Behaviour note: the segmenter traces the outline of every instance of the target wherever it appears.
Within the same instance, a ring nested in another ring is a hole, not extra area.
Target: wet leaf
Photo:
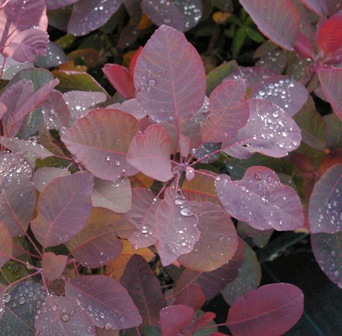
[[[60,177],[70,175],[70,172],[66,169],[59,168],[53,167],[44,167],[35,171],[34,177],[33,178],[33,182],[36,189],[40,192],[44,189],[46,185],[47,185],[54,179],[58,177]]]

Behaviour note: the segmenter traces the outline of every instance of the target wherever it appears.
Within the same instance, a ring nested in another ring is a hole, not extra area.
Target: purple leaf
[[[260,335],[265,336],[277,336],[285,333],[297,323],[303,313],[304,309],[303,305],[304,297],[302,291],[297,287],[290,284],[281,283],[265,285],[256,290],[250,291],[242,297],[235,301],[229,311],[227,324],[234,336]]]
[[[79,1],[80,0],[46,0],[46,5],[48,10],[53,10],[68,6],[75,3]]]
[[[228,138],[232,138],[236,136],[239,129],[243,127],[247,122],[249,115],[249,110],[248,105],[244,98],[245,98],[247,88],[245,80],[226,80],[214,89],[209,98],[210,114],[201,128],[201,134],[203,142],[220,142],[224,141]]]
[[[74,4],[72,13],[69,21],[68,28],[68,33],[78,36],[83,36],[100,27],[106,23],[109,19],[119,8],[123,0],[80,0]]]
[[[138,229],[132,234],[129,240],[135,249],[146,247],[154,244],[156,240],[154,231],[155,229],[155,216],[157,208],[159,204],[159,200],[154,200],[154,194],[148,189],[139,187],[132,190],[132,206],[129,212],[125,214],[125,218]]]
[[[182,304],[192,307],[195,311],[199,310],[205,303],[206,299],[200,287],[194,283],[188,285],[185,289],[178,294],[174,303],[175,305]]]
[[[201,232],[201,236],[194,246],[193,250],[190,253],[179,256],[178,260],[183,266],[189,269],[201,272],[207,272],[212,271],[220,267],[229,262],[233,258],[237,248],[238,242],[237,234],[234,226],[228,214],[219,206],[208,202],[203,203],[193,202],[189,202],[189,207],[194,214],[198,215],[199,219],[198,228]]]
[[[317,14],[321,16],[328,16],[328,8],[326,0],[301,0],[302,3],[311,10],[315,12]]]
[[[193,213],[189,207],[186,199],[177,194],[177,189],[166,188],[164,199],[159,203],[156,214],[156,223],[155,234],[158,241],[158,251],[162,263],[165,267],[175,261],[180,255],[188,253],[193,250],[195,244],[198,240],[200,236],[200,232],[197,227],[199,220],[198,216]]]
[[[125,213],[131,209],[131,203],[132,195],[131,186],[128,178],[122,178],[114,182],[106,180],[95,178],[94,181],[94,188],[92,196],[92,203],[94,207],[101,207],[109,209],[118,213]]]
[[[70,175],[70,173],[67,169],[63,169],[54,167],[44,167],[35,171],[34,177],[33,178],[33,182],[36,189],[40,192],[44,189],[46,185],[47,185],[54,179],[58,177],[60,177]]]
[[[139,131],[138,121],[130,115],[119,110],[103,109],[98,109],[90,112],[84,117],[80,119],[68,130],[63,134],[62,139],[67,148],[84,167],[95,176],[104,179],[114,181],[124,176],[133,175],[138,171],[126,161],[126,154],[133,138]]]
[[[181,125],[182,121],[190,119],[201,107],[203,103],[205,95],[205,73],[202,61],[196,50],[186,39],[183,34],[170,27],[164,26],[158,28],[146,44],[137,60],[134,75],[134,81],[136,89],[136,96],[138,102],[149,116],[156,122],[164,122],[171,119],[178,125]]]
[[[267,230],[273,228],[280,231],[297,229],[303,227],[304,221],[303,208],[299,197],[294,189],[281,183],[276,173],[267,167],[255,166],[247,169],[242,180],[238,181],[232,181],[228,175],[219,175],[216,179],[216,190],[223,205],[227,212],[237,219],[246,222],[256,229],[263,230]]]
[[[257,152],[277,158],[287,156],[288,152],[294,150],[300,145],[301,137],[301,131],[294,121],[283,109],[271,102],[266,100],[252,99],[248,99],[250,112],[250,116],[246,125],[238,131],[236,138],[225,141],[222,146],[224,152],[236,158],[245,159],[249,158],[253,153]]]
[[[159,26],[165,24],[170,26],[180,31],[186,31],[195,26],[199,21],[201,17],[202,13],[202,5],[201,1],[197,0],[180,0],[172,2],[173,1],[147,0],[142,0],[141,6],[144,12],[155,24]]]
[[[91,202],[90,198],[93,188],[93,175],[86,173],[78,173],[73,175],[56,178],[45,187],[40,195],[38,202],[38,215],[31,223],[32,230],[36,238],[44,248],[61,244],[69,240],[85,226],[91,210]]]
[[[314,255],[317,262],[322,270],[332,282],[336,284],[342,289],[342,231],[341,231],[334,234],[319,233],[311,235],[311,244]]]
[[[0,239],[0,268],[12,257],[13,249],[12,237],[10,232],[5,224],[1,221],[0,222],[0,230],[1,234]]]
[[[192,308],[185,305],[174,305],[163,308],[160,312],[160,323],[162,331],[162,336],[169,336],[182,335],[184,330],[186,330],[188,326],[192,323],[195,317],[195,312]]]
[[[337,116],[342,120],[342,87],[340,84],[342,81],[342,69],[338,68],[333,68],[329,69],[320,69],[318,72],[319,79],[324,93],[326,97],[331,104]]]
[[[240,0],[241,4],[257,25],[261,32],[278,45],[285,49],[292,50],[299,30],[300,30],[300,18],[296,8],[291,2],[290,0],[281,0],[275,2],[271,0]]]
[[[144,258],[138,255],[133,255],[131,259],[130,259],[120,280],[121,284],[124,285],[138,309],[142,317],[143,325],[151,325],[156,324],[159,320],[159,311],[166,306],[166,302],[161,290],[159,282]]]
[[[43,305],[40,309],[35,320],[35,324],[36,334],[42,336],[67,336],[71,335],[94,336],[96,335],[94,326],[91,319],[89,317],[75,302],[66,297],[62,296],[49,295]]]
[[[121,253],[123,245],[116,235],[121,228],[115,224],[121,219],[119,215],[109,210],[102,208],[93,208],[89,218],[85,227],[70,240],[66,244],[70,252],[77,261],[86,267],[95,268],[100,267],[117,257]]]
[[[324,173],[314,187],[309,202],[309,218],[310,228],[312,233],[318,233],[322,232],[327,233],[336,233],[342,230],[342,204],[341,200],[342,190],[342,164],[335,164]]]
[[[124,329],[136,326],[142,322],[142,319],[137,309],[127,291],[121,284],[114,279],[101,275],[93,275],[89,276],[80,276],[65,283],[65,292],[67,297],[74,298],[79,305],[86,311],[95,325],[102,328],[109,329]]]
[[[301,83],[294,80],[285,76],[279,76],[273,76],[264,80],[260,85],[253,90],[249,97],[249,98],[262,99],[270,101],[274,103],[286,111],[288,115],[292,116],[296,114],[302,107],[308,98],[308,91]]]
[[[50,41],[47,46],[46,53],[44,56],[38,55],[36,58],[34,63],[37,67],[46,68],[56,67],[62,64],[67,62],[67,57],[64,51],[60,46],[55,43],[51,41]]]
[[[170,158],[171,154],[171,144],[170,139],[165,129],[160,125],[151,125],[146,129],[145,134],[136,135],[133,139],[126,157],[128,163],[129,163],[144,174],[157,180],[164,182],[170,180],[173,176],[171,169],[172,167]]]
[[[64,255],[56,255],[55,253],[51,252],[47,252],[43,254],[42,267],[42,269],[44,276],[47,280],[52,281],[59,278],[62,274],[64,271],[67,262],[68,256]]]

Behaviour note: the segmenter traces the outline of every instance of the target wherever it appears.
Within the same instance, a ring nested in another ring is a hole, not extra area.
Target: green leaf
[[[247,36],[245,27],[242,27],[237,30],[235,37],[233,41],[232,50],[232,58],[236,59],[238,55],[244,42],[245,42],[246,36]]]

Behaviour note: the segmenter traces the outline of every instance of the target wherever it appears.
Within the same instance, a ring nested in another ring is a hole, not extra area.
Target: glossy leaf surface
[[[227,212],[237,219],[246,222],[256,229],[265,230],[273,228],[280,231],[286,230],[293,230],[302,227],[304,223],[304,218],[302,206],[299,197],[294,189],[281,183],[276,173],[269,168],[258,166],[248,168],[242,180],[238,181],[232,181],[228,175],[219,175],[216,179],[216,188],[220,199]]]
[[[146,129],[144,134],[136,135],[133,139],[126,157],[127,161],[141,172],[144,174],[157,180],[165,182],[169,180],[173,177],[171,170],[172,167],[170,158],[171,152],[171,141],[165,129],[160,125],[151,125]]]
[[[262,33],[264,34],[274,42],[285,49],[292,50],[299,30],[300,18],[296,8],[291,2],[290,0],[283,0],[275,2],[271,0],[241,0],[240,2],[256,24]]]
[[[67,296],[75,299],[78,304],[86,311],[95,325],[102,328],[111,329],[126,329],[140,324],[142,321],[141,317],[137,309],[125,288],[117,281],[108,277],[100,275],[92,275],[90,276],[83,276],[73,279],[66,283],[65,290]]]
[[[160,288],[159,281],[157,280],[148,264],[143,257],[137,255],[133,255],[126,267],[125,271],[120,280],[121,284],[124,285],[138,309],[142,317],[143,325],[153,325],[159,321],[159,312],[166,304],[166,302]]]
[[[315,185],[310,198],[309,207],[309,220],[311,232],[316,233],[322,232],[329,233],[336,233],[342,230],[342,204],[341,200],[342,194],[342,164],[335,164],[324,173]]]
[[[240,336],[254,335],[257,336],[274,336],[283,334],[295,325],[300,318],[304,310],[303,303],[304,297],[302,291],[294,285],[282,283],[265,285],[256,290],[251,291],[235,301],[229,311],[227,323],[233,335]]]
[[[203,64],[199,55],[193,46],[187,41],[182,33],[178,32],[174,29],[163,25],[158,29],[155,32],[146,44],[137,60],[134,73],[134,81],[136,89],[136,97],[139,103],[148,115],[157,122],[164,122],[172,117],[176,124],[180,125],[182,120],[187,120],[200,109],[203,103],[205,95],[205,74]]]
[[[118,110],[104,109],[98,109],[90,112],[84,117],[80,119],[67,131],[62,135],[62,140],[66,145],[68,149],[76,158],[80,162],[93,174],[97,177],[108,180],[118,180],[120,177],[134,175],[137,170],[126,161],[126,155],[134,135],[138,133],[138,122],[135,118],[128,114]]]
[[[93,188],[93,175],[86,173],[79,173],[68,176],[56,178],[46,186],[40,195],[38,203],[38,215],[36,219],[32,221],[31,226],[33,232],[37,240],[45,247],[58,245],[67,241],[85,226],[91,210],[91,202],[90,198]]]

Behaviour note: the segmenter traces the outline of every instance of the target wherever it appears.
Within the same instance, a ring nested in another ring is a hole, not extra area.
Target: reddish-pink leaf
[[[114,279],[101,275],[92,275],[90,276],[80,276],[71,280],[65,284],[65,292],[67,297],[75,299],[78,304],[86,311],[95,325],[102,328],[111,329],[127,329],[138,325],[142,323],[142,319],[137,309],[127,291],[121,284]]]
[[[137,119],[141,121],[145,116],[146,118],[146,114],[142,109],[135,98],[131,99],[129,99],[122,102],[121,104],[117,103],[110,105],[107,106],[107,108],[116,109],[129,113]]]
[[[297,53],[302,57],[305,57],[310,59],[314,59],[315,57],[315,51],[313,47],[312,42],[309,37],[300,31],[299,30],[297,37],[294,48]]]
[[[337,116],[342,120],[342,85],[339,84],[342,82],[342,68],[332,68],[330,69],[320,69],[318,72],[319,79],[324,93],[326,97],[331,104]]]
[[[198,328],[202,326],[204,326],[208,324],[213,321],[213,320],[216,316],[216,314],[212,312],[205,312],[204,314],[197,318],[197,319],[191,328],[192,330],[196,330]]]
[[[104,265],[115,258],[121,253],[123,245],[116,235],[121,228],[116,224],[121,221],[121,215],[104,208],[93,208],[90,214],[89,218],[85,227],[70,240],[66,244],[70,252],[76,260],[86,267],[96,268]]]
[[[192,308],[185,305],[174,305],[163,308],[160,312],[160,323],[162,331],[162,336],[170,336],[181,335],[183,331],[187,329],[192,323],[195,316],[195,312]]]
[[[5,224],[0,220],[0,233],[1,231],[0,240],[0,269],[12,256],[13,250],[12,237],[10,232]]]
[[[228,154],[237,158],[246,159],[250,157],[253,153],[258,152],[270,156],[278,158],[288,155],[288,152],[294,150],[300,145],[301,139],[301,131],[292,118],[281,108],[270,101],[257,99],[248,99],[250,111],[250,116],[246,125],[238,131],[237,136],[230,140],[225,141],[222,146],[223,150]]]
[[[193,250],[195,244],[198,240],[200,236],[200,232],[197,227],[199,220],[198,216],[190,209],[187,200],[179,195],[176,189],[170,188],[166,188],[164,199],[159,203],[156,214],[156,221],[155,234],[158,241],[158,251],[162,263],[165,267],[175,261],[180,255],[188,253]]]
[[[61,168],[51,167],[44,167],[35,171],[34,177],[33,178],[33,182],[36,189],[40,192],[44,189],[46,185],[47,185],[54,179],[58,177],[66,176],[70,174],[69,170]]]
[[[134,81],[136,89],[136,96],[139,103],[148,115],[157,122],[164,122],[171,119],[180,126],[182,120],[189,120],[201,107],[203,103],[205,95],[205,73],[202,61],[196,50],[185,38],[183,34],[170,27],[164,25],[158,28],[146,44],[137,60],[134,73]]]
[[[146,188],[142,188],[138,187],[138,188],[133,189],[132,196],[132,206],[130,211],[125,214],[125,218],[138,229],[133,234],[129,239],[135,249],[146,247],[154,244],[156,240],[154,232],[156,223],[155,216],[157,208],[159,201],[154,199],[154,194],[150,190]]]
[[[194,214],[198,215],[199,219],[198,228],[201,232],[201,236],[194,246],[193,250],[187,254],[181,255],[178,259],[182,265],[189,269],[201,272],[207,272],[212,271],[222,266],[232,259],[236,251],[238,243],[237,234],[229,215],[219,206],[208,202],[205,203],[189,202],[189,207]]]
[[[133,79],[128,69],[120,65],[116,64],[105,64],[102,70],[105,75],[113,87],[124,97],[128,99],[135,97],[135,90],[134,86]]]
[[[126,161],[126,154],[133,138],[139,131],[138,121],[132,116],[119,110],[103,109],[98,109],[90,112],[84,117],[80,119],[68,130],[63,134],[62,139],[68,149],[84,167],[94,175],[100,178],[113,181],[125,176],[133,175],[138,171]]]
[[[292,51],[300,27],[300,18],[296,8],[291,2],[290,0],[280,0],[275,2],[272,0],[240,0],[242,5],[257,25],[261,32],[269,38],[275,43],[284,48]]]
[[[145,134],[136,135],[133,139],[126,158],[128,163],[129,163],[144,174],[157,180],[165,182],[169,180],[173,177],[172,168],[170,157],[171,153],[171,144],[169,136],[163,126],[159,125],[151,125],[146,129]]]
[[[214,89],[209,98],[210,114],[201,128],[201,134],[203,142],[221,142],[229,138],[235,137],[239,129],[243,127],[247,122],[249,115],[249,110],[248,105],[244,99],[246,94],[247,87],[245,80],[226,80]]]
[[[288,115],[292,116],[296,114],[302,107],[308,98],[308,91],[301,83],[294,80],[285,76],[277,75],[279,76],[273,76],[264,80],[259,86],[254,89],[250,95],[250,98],[262,99],[271,101],[283,109]]]
[[[303,313],[304,309],[303,305],[304,301],[304,297],[302,291],[297,287],[290,284],[281,283],[277,284],[272,284],[263,286],[258,289],[249,292],[237,300],[230,309],[228,315],[227,324],[234,336],[247,336],[251,335],[258,336],[277,336],[285,333],[297,323]]]
[[[95,178],[94,181],[94,188],[92,196],[92,202],[93,206],[106,208],[119,213],[124,213],[131,209],[131,201],[132,195],[131,186],[128,178],[122,178],[114,182],[106,180]]]
[[[67,255],[56,255],[55,253],[51,252],[47,252],[43,254],[42,266],[42,270],[44,275],[49,281],[53,281],[61,276],[66,266],[66,264],[68,257]]]
[[[342,230],[342,204],[341,200],[342,196],[342,164],[335,164],[324,173],[314,187],[309,202],[309,220],[311,232],[316,233],[322,232],[329,233],[336,233]]]
[[[120,280],[121,284],[124,285],[138,309],[142,317],[143,325],[151,325],[156,324],[159,320],[159,311],[166,306],[166,302],[161,290],[159,282],[153,273],[147,262],[146,262],[144,258],[138,255],[133,255],[129,261]]]
[[[323,24],[320,28],[318,32],[317,38],[317,42],[318,48],[326,54],[332,53],[342,46],[342,14],[336,14],[331,17],[325,22]]]
[[[269,168],[260,166],[255,166],[247,169],[242,180],[238,181],[232,181],[228,175],[219,175],[216,179],[216,190],[223,205],[227,212],[237,219],[246,222],[256,229],[263,230],[267,230],[273,228],[280,231],[297,229],[303,227],[304,223],[304,218],[302,205],[299,197],[294,189],[281,183],[277,174]]]
[[[192,283],[189,285],[182,291],[178,294],[174,303],[176,305],[181,304],[186,305],[191,307],[196,311],[202,307],[205,304],[206,298],[203,293],[200,287],[194,283]]]
[[[119,8],[122,3],[122,0],[114,0],[110,1],[104,0],[83,0],[76,2],[73,6],[73,10],[69,21],[68,28],[68,33],[78,36],[83,36],[105,24],[109,19]]]
[[[93,189],[93,176],[88,173],[78,173],[73,175],[56,178],[45,187],[40,195],[38,203],[38,216],[31,223],[32,230],[36,238],[44,248],[61,244],[69,240],[85,226],[91,210],[91,201],[90,197]]]
[[[338,285],[342,290],[342,230],[334,234],[319,233],[311,235],[311,244],[314,255],[317,262],[322,270],[332,282]]]
[[[67,336],[71,335],[94,336],[96,335],[94,326],[92,321],[76,302],[69,299],[68,297],[62,296],[49,295],[44,303],[40,308],[35,320],[35,327],[37,335],[44,336]]]

